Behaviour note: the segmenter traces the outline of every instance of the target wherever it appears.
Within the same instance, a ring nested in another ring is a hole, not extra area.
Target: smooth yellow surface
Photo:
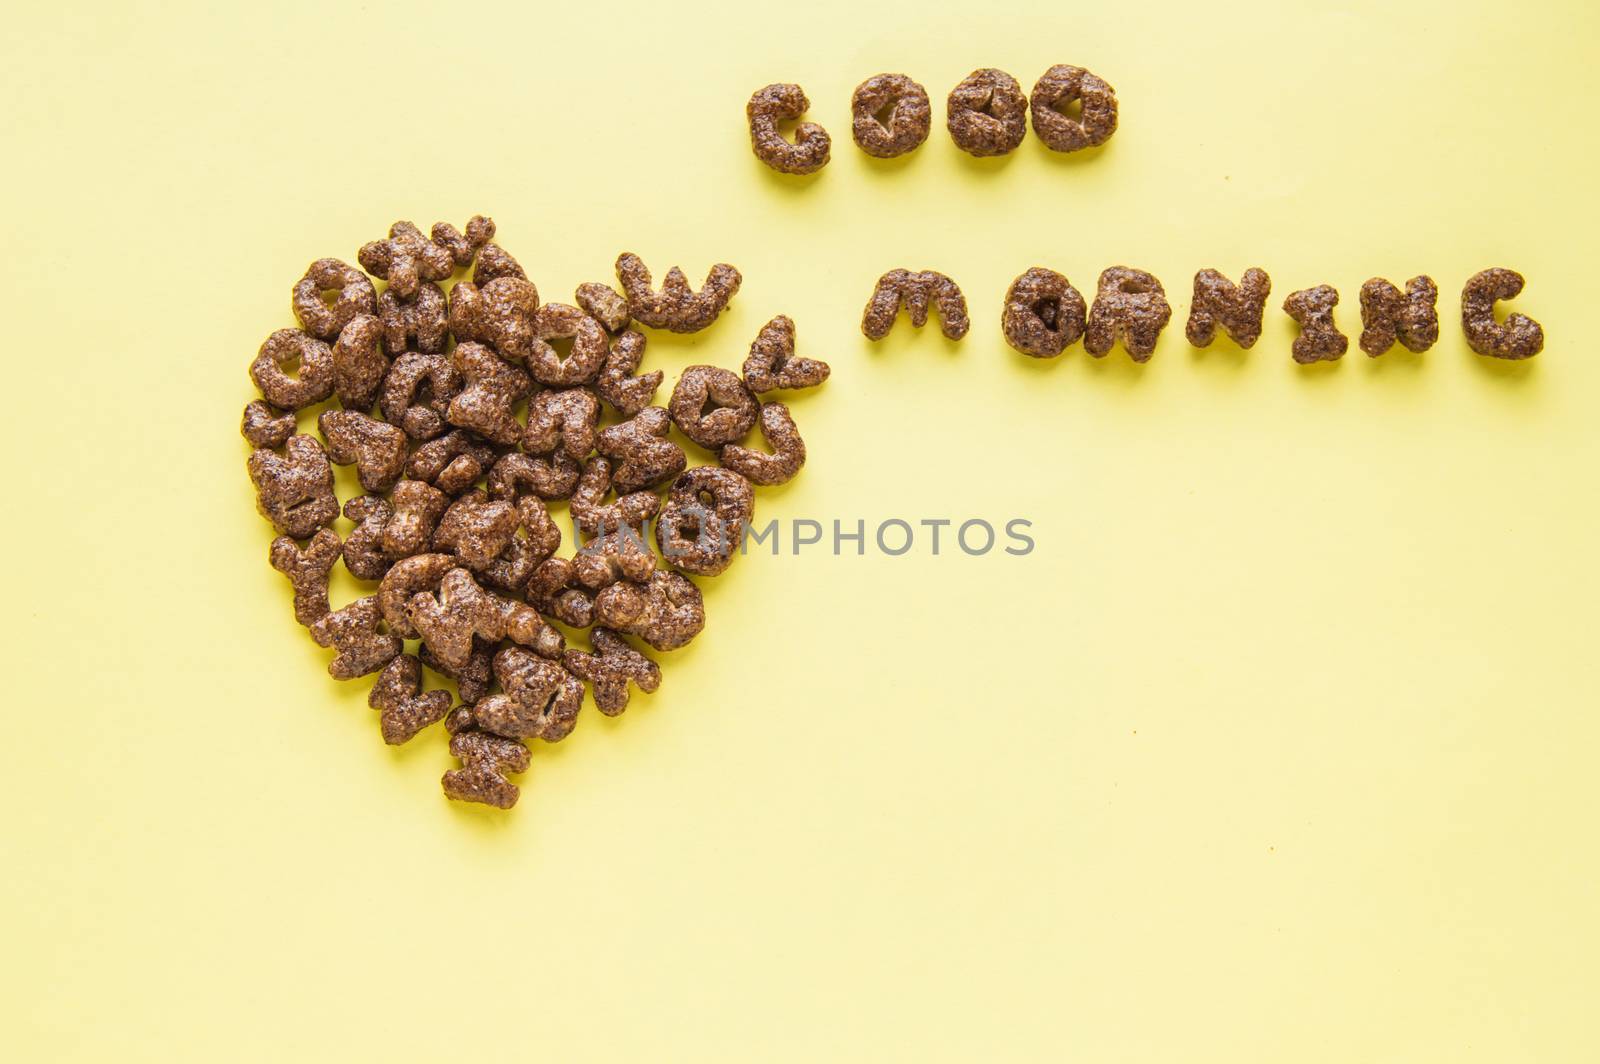
[[[1591,3],[1148,3],[1130,5],[741,4],[240,6],[212,3],[13,10],[1,48],[6,293],[7,733],[0,747],[0,1055],[11,1060],[1067,1060],[1091,1062],[1580,1062],[1600,1058],[1596,625],[1600,363],[1594,348],[1597,9]],[[382,745],[363,683],[334,684],[265,557],[271,530],[254,513],[237,423],[256,346],[290,318],[288,288],[314,256],[353,254],[396,218],[461,221],[487,211],[549,299],[564,299],[630,248],[659,269],[734,261],[746,280],[729,313],[702,335],[651,337],[647,368],[739,362],[762,321],[786,312],[834,379],[793,404],[812,456],[799,481],[760,494],[760,515],[788,519],[1031,518],[1032,556],[753,557],[707,585],[710,625],[692,648],[664,656],[665,686],[614,721],[588,710],[568,742],[538,748],[512,815],[446,803],[436,781],[451,762],[437,728],[401,750]],[[1176,310],[1154,359],[1028,361],[1002,344],[998,309],[1009,279],[1033,263],[1063,269],[1085,290],[1115,262],[1157,272]],[[998,162],[964,158],[944,134],[944,93],[974,66],[1003,66],[1026,84],[1060,61],[1089,65],[1118,88],[1123,126],[1099,154],[1053,157],[1034,137]],[[1340,325],[1355,335],[1363,279],[1438,278],[1444,337],[1429,353],[1297,368],[1282,297],[1323,281],[1341,289]],[[1456,318],[1461,281],[1489,264],[1520,269],[1550,342],[1531,364],[1499,365],[1468,352]],[[834,161],[812,181],[771,174],[750,156],[741,109],[751,90],[776,79],[800,81],[834,139]],[[898,265],[946,270],[967,290],[975,327],[960,345],[905,325],[869,346],[856,323],[876,275]],[[874,163],[850,143],[847,98],[858,80],[906,70],[935,97],[934,136],[907,160]],[[1190,349],[1182,334],[1195,269],[1270,270],[1273,311],[1257,348]]]

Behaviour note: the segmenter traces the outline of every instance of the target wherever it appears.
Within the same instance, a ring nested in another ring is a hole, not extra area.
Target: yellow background
[[[1593,349],[1596,8],[1591,3],[1150,3],[1131,5],[871,3],[561,5],[28,6],[11,14],[1,48],[6,401],[8,727],[0,752],[0,1053],[17,1060],[547,1059],[1567,1062],[1599,1057],[1596,625],[1600,363]],[[462,221],[489,212],[548,299],[562,300],[630,248],[656,268],[735,262],[746,280],[729,313],[696,337],[651,336],[646,368],[739,362],[762,321],[786,312],[834,379],[792,404],[812,457],[796,483],[760,493],[759,518],[1031,518],[1032,556],[751,557],[706,586],[710,624],[693,647],[663,657],[665,686],[611,721],[588,709],[569,741],[538,748],[511,815],[445,802],[437,778],[452,762],[436,729],[401,750],[382,745],[363,683],[333,683],[265,558],[271,531],[254,513],[237,423],[256,346],[290,318],[288,290],[314,256],[346,257],[397,218]],[[1164,280],[1175,312],[1153,361],[1022,358],[999,337],[1000,296],[1033,263],[1064,270],[1085,291],[1113,263],[1147,267]],[[943,132],[944,93],[973,67],[999,65],[1029,86],[1054,61],[1086,64],[1116,85],[1123,125],[1099,154],[1054,157],[1034,137],[998,162],[965,158]],[[1424,272],[1440,281],[1443,340],[1429,353],[1297,368],[1282,296],[1328,281],[1353,340],[1361,281]],[[1549,343],[1531,364],[1501,365],[1468,352],[1456,316],[1462,279],[1489,264],[1520,269]],[[834,138],[834,161],[812,181],[771,174],[750,156],[742,111],[752,89],[797,80]],[[960,345],[905,325],[869,346],[857,322],[876,275],[893,266],[946,270],[967,290],[975,327]],[[856,82],[885,69],[910,72],[935,98],[934,135],[909,159],[875,163],[850,143],[847,99]],[[1255,349],[1190,349],[1182,335],[1194,270],[1255,265],[1275,279],[1266,334]]]

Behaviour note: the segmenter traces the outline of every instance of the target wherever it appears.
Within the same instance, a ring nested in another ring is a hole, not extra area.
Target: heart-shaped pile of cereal
[[[683,647],[705,626],[703,599],[691,577],[720,575],[739,553],[753,509],[754,486],[786,483],[805,462],[805,447],[787,407],[758,396],[822,384],[830,367],[794,354],[794,325],[786,316],[772,318],[752,345],[740,373],[701,364],[684,370],[666,407],[652,405],[663,372],[639,373],[647,338],[630,324],[688,334],[710,326],[740,287],[738,270],[719,263],[697,293],[675,266],[657,291],[639,257],[625,252],[615,266],[624,293],[594,282],[577,287],[574,305],[543,303],[519,262],[494,242],[493,220],[475,216],[463,232],[441,222],[427,235],[405,221],[359,251],[361,270],[334,258],[316,260],[293,289],[292,307],[301,327],[272,333],[249,368],[262,397],[247,404],[242,425],[260,512],[278,531],[269,560],[292,584],[295,617],[334,657],[328,672],[341,681],[377,673],[370,698],[386,742],[399,745],[442,719],[461,767],[445,773],[442,788],[450,798],[510,808],[520,792],[505,776],[528,769],[527,739],[559,740],[572,732],[588,683],[601,713],[621,714],[634,687],[656,690],[661,670],[628,637],[661,652]],[[338,561],[374,591],[336,611],[329,602],[329,575]],[[334,489],[333,464],[354,465],[363,493],[340,504]],[[546,504],[566,500],[574,529],[574,553],[556,557],[563,536]],[[718,460],[690,469],[672,428]],[[424,665],[455,684],[460,702],[447,689],[423,690]],[[317,436],[297,433],[297,413],[318,406]],[[590,650],[569,649],[563,629],[589,629]],[[771,451],[745,446],[757,422]],[[343,539],[330,527],[342,513],[354,526]],[[468,267],[472,277],[442,288]]]

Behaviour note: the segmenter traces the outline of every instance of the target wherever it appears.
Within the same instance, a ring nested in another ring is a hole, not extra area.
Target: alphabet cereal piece
[[[252,451],[247,463],[249,474],[256,489],[258,510],[280,533],[299,539],[309,538],[339,515],[339,504],[333,490],[333,472],[322,446],[313,436],[295,435],[286,440],[283,456],[267,449]]]
[[[686,467],[687,459],[682,449],[667,438],[671,422],[669,413],[665,408],[651,406],[642,410],[631,418],[600,432],[595,442],[600,454],[617,462],[612,477],[612,486],[620,495],[654,486],[671,479]]]
[[[600,410],[598,401],[592,392],[584,388],[544,391],[533,398],[528,408],[528,423],[521,442],[524,451],[536,455],[548,455],[559,449],[575,460],[586,458],[594,449]]]
[[[689,439],[704,448],[715,451],[725,444],[742,439],[754,425],[759,413],[759,402],[737,375],[728,370],[708,365],[694,365],[685,369],[676,384],[668,406],[670,419]]]
[[[289,579],[294,591],[294,616],[300,624],[310,627],[331,612],[328,590],[330,572],[342,553],[340,538],[332,530],[324,528],[317,531],[305,548],[301,548],[292,537],[280,536],[272,542],[269,553],[270,564]]]
[[[1404,294],[1384,278],[1371,278],[1360,288],[1360,301],[1363,329],[1359,341],[1360,348],[1372,357],[1378,357],[1387,352],[1397,340],[1408,350],[1417,353],[1429,350],[1440,336],[1437,306],[1438,288],[1430,276],[1418,275],[1407,282]]]
[[[646,343],[645,335],[629,329],[613,340],[604,366],[595,383],[595,390],[599,397],[625,417],[631,417],[651,403],[663,379],[663,371],[657,370],[638,376],[633,375],[642,361]]]
[[[460,669],[468,663],[474,639],[478,637],[491,642],[506,638],[528,647],[549,649],[556,644],[555,654],[559,654],[563,638],[543,620],[535,609],[518,601],[502,598],[481,588],[466,568],[455,568],[446,573],[439,583],[437,595],[422,591],[412,596],[407,607],[407,616],[429,649],[447,668]]]
[[[1022,354],[1037,358],[1054,358],[1083,335],[1086,321],[1086,305],[1083,297],[1064,275],[1042,267],[1032,267],[1016,278],[1007,291],[1002,318],[1002,329],[1008,343]]]
[[[457,341],[472,341],[489,345],[503,358],[514,363],[524,363],[531,354],[537,339],[537,318],[540,305],[538,291],[531,282],[516,276],[499,276],[480,285],[473,282],[460,282],[450,292],[448,317],[449,329]]]
[[[809,102],[802,88],[797,84],[779,83],[766,86],[753,94],[747,104],[747,119],[754,154],[766,165],[782,173],[797,175],[810,174],[822,168],[830,159],[831,139],[825,128],[814,122],[802,122],[796,127],[794,143],[784,138],[778,128],[779,121],[798,119],[809,107]]]
[[[357,411],[369,411],[377,401],[389,369],[390,362],[383,349],[383,329],[379,319],[371,315],[359,315],[351,320],[341,331],[332,348],[335,392],[344,408]]]
[[[563,451],[557,450],[547,458],[538,458],[525,454],[513,452],[499,458],[489,473],[487,485],[491,497],[515,500],[524,494],[531,494],[542,500],[556,500],[569,498],[577,486],[582,470],[580,465]]]
[[[343,515],[357,524],[345,541],[343,555],[346,567],[353,575],[362,580],[381,580],[394,561],[383,549],[383,537],[394,512],[392,505],[379,495],[365,494],[347,500],[343,508]]]
[[[614,335],[623,332],[631,321],[627,299],[608,285],[591,282],[578,285],[575,294],[575,302],[586,314],[597,321],[610,333]]]
[[[400,480],[407,462],[408,444],[406,433],[397,427],[353,410],[327,410],[318,416],[318,427],[327,443],[327,451],[331,460],[338,465],[356,464],[358,477],[365,491],[381,493],[390,489]]]
[[[703,576],[719,575],[730,566],[738,552],[745,529],[753,515],[754,493],[750,483],[737,473],[718,466],[699,466],[680,475],[673,483],[655,526],[656,541],[665,559],[679,570]]]
[[[512,739],[537,738],[556,743],[571,733],[581,708],[584,691],[583,683],[556,661],[547,660],[518,647],[508,647],[495,654],[493,669],[504,693],[485,697],[473,706],[472,715],[475,726],[484,731]]]
[[[247,404],[241,420],[241,433],[253,448],[281,448],[296,431],[296,419],[292,413],[280,411],[264,400],[256,399]]]
[[[683,575],[657,570],[647,583],[619,582],[601,591],[594,600],[595,619],[601,625],[623,633],[638,635],[653,648],[663,651],[678,649],[692,640],[705,626],[705,613],[703,599],[698,588]]]
[[[338,653],[329,667],[330,675],[339,680],[349,680],[378,671],[401,653],[403,645],[400,637],[386,629],[378,597],[374,595],[360,599],[319,619],[311,627],[312,636],[319,646],[336,649]]]
[[[513,413],[513,405],[532,394],[533,386],[526,373],[501,359],[494,350],[479,342],[458,344],[452,353],[452,363],[465,381],[463,389],[451,400],[446,417],[451,424],[471,430],[492,442],[508,445],[516,443],[524,429]]]
[[[410,221],[397,221],[390,227],[388,239],[367,243],[358,252],[358,261],[375,276],[385,280],[402,299],[412,299],[423,281],[440,281],[450,277],[455,267],[468,265],[476,249],[492,237],[494,230],[492,220],[478,216],[470,221],[466,238],[451,226],[441,223],[434,226],[432,240]]]
[[[927,92],[920,84],[903,74],[883,73],[868,79],[857,86],[852,97],[852,133],[857,145],[869,155],[879,158],[894,158],[916,149],[927,139],[931,126],[931,107]]]
[[[1146,271],[1115,265],[1103,271],[1099,277],[1096,296],[1088,317],[1084,342],[1085,350],[1094,357],[1102,357],[1109,353],[1117,341],[1121,341],[1134,362],[1143,363],[1151,357],[1160,334],[1170,319],[1171,311],[1159,280]]]
[[[451,695],[445,690],[422,691],[422,669],[420,659],[408,654],[401,654],[389,662],[380,673],[368,699],[369,707],[380,711],[380,730],[386,744],[400,745],[408,741],[425,728],[443,719],[449,713],[452,703]]]
[[[335,258],[325,258],[314,261],[292,290],[292,308],[298,321],[307,333],[320,340],[331,341],[357,316],[374,314],[377,309],[376,290],[369,277],[357,269]],[[323,300],[324,293],[338,292],[331,306]]]
[[[936,271],[911,272],[904,269],[895,269],[881,275],[863,313],[862,332],[871,340],[880,340],[890,332],[903,303],[914,327],[921,328],[927,320],[930,303],[938,308],[943,335],[952,340],[960,340],[970,328],[966,301],[958,285],[947,276]]]
[[[444,792],[450,799],[488,805],[502,809],[511,809],[520,796],[520,789],[505,778],[506,774],[527,772],[531,758],[527,747],[520,742],[472,730],[465,730],[453,735],[450,742],[451,754],[461,760],[463,767],[445,772],[441,781]]]
[[[589,634],[594,653],[568,649],[563,656],[563,664],[569,672],[591,684],[597,708],[606,716],[616,716],[625,710],[630,700],[629,682],[647,694],[656,691],[661,684],[662,674],[656,663],[629,645],[625,639],[609,629],[597,628]]]
[[[780,315],[771,319],[761,330],[742,366],[742,377],[749,390],[757,395],[779,389],[797,390],[819,386],[829,377],[831,370],[826,362],[806,357],[795,357],[795,324],[788,316]]]
[[[296,411],[323,401],[333,394],[335,380],[332,352],[328,345],[298,329],[280,329],[271,334],[261,347],[249,370],[250,376],[268,403],[281,410]]]
[[[1102,145],[1117,129],[1118,105],[1115,93],[1109,83],[1081,67],[1059,64],[1051,67],[1037,81],[1031,94],[1030,107],[1034,133],[1054,152],[1071,152]],[[1065,109],[1076,102],[1082,102],[1078,117],[1071,117]]]
[[[1003,71],[992,68],[982,68],[972,72],[951,91],[947,99],[947,129],[958,147],[969,154],[979,157],[1002,156],[1014,150],[1025,137],[1028,102],[1015,78]]]
[[[575,526],[587,535],[593,536],[625,527],[639,527],[658,513],[661,499],[652,491],[637,491],[622,493],[611,503],[603,502],[613,489],[611,464],[606,458],[597,456],[588,461],[570,501],[570,513]]]
[[[1544,339],[1542,325],[1522,313],[1511,313],[1502,324],[1495,321],[1494,305],[1497,301],[1513,299],[1522,292],[1525,280],[1518,272],[1502,268],[1491,268],[1480,272],[1469,279],[1463,287],[1461,309],[1462,326],[1472,350],[1481,355],[1510,360],[1520,360],[1535,356],[1542,350]]]
[[[1292,358],[1302,365],[1322,361],[1332,361],[1341,358],[1348,348],[1348,338],[1338,330],[1334,317],[1334,309],[1340,300],[1337,290],[1326,284],[1313,288],[1297,291],[1286,298],[1282,309],[1301,326],[1301,331],[1292,344]]]
[[[681,269],[674,265],[666,275],[659,292],[653,290],[651,273],[638,256],[625,251],[616,261],[616,273],[627,297],[630,312],[634,318],[648,327],[665,329],[678,333],[692,333],[705,328],[724,310],[741,285],[742,277],[737,269],[725,263],[716,264],[711,269],[702,288],[697,292],[691,290]]]
[[[755,485],[770,486],[785,483],[797,474],[806,461],[806,448],[788,408],[783,403],[769,402],[762,405],[760,417],[761,431],[773,453],[766,453],[735,443],[723,446],[719,460],[722,466],[739,474]]]
[[[1217,326],[1221,325],[1240,348],[1249,349],[1256,343],[1262,331],[1264,306],[1271,289],[1270,276],[1259,268],[1247,269],[1240,284],[1236,286],[1217,270],[1207,268],[1197,272],[1194,279],[1191,311],[1184,331],[1191,345],[1202,348],[1209,346],[1214,338]]]
[[[493,500],[482,490],[473,490],[463,494],[450,505],[439,522],[433,538],[435,550],[454,551],[462,564],[473,570],[480,570],[491,564],[509,545],[520,523],[518,510],[509,502]]]
[[[404,352],[414,343],[416,350],[428,354],[443,353],[448,337],[448,304],[442,288],[433,282],[420,283],[415,295],[405,300],[392,288],[387,288],[378,298],[378,316],[387,350],[392,354]]]
[[[598,376],[609,354],[609,340],[603,327],[575,306],[553,303],[541,307],[535,319],[535,335],[526,362],[529,373],[541,384],[555,388],[565,388],[590,383]],[[549,340],[571,340],[570,356],[563,358]]]

